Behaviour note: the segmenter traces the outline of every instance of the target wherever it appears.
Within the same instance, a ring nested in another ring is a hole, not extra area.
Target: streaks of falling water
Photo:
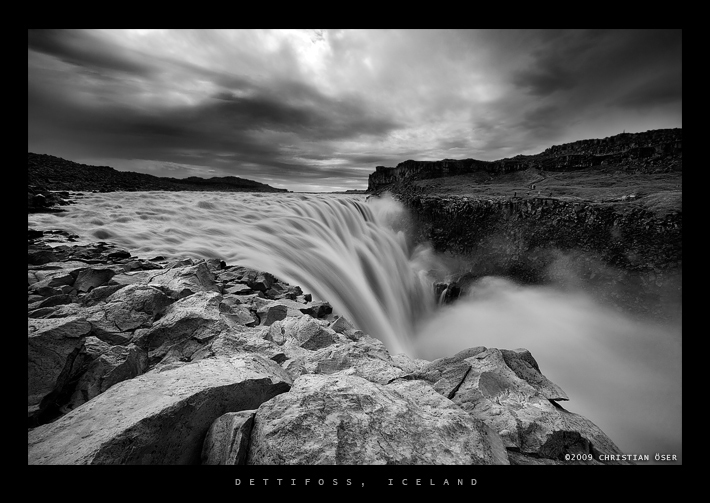
[[[431,313],[436,303],[431,284],[424,271],[420,250],[409,248],[403,233],[392,228],[392,216],[402,211],[393,200],[381,200],[374,204],[367,203],[360,197],[325,195],[264,195],[190,192],[172,193],[155,192],[119,193],[90,194],[73,205],[67,215],[28,215],[28,224],[43,228],[61,228],[80,235],[87,241],[99,239],[109,240],[143,257],[147,254],[184,255],[206,258],[219,257],[234,265],[241,265],[273,273],[282,279],[299,285],[332,305],[336,311],[348,317],[358,328],[379,339],[394,353],[411,353],[417,325]]]

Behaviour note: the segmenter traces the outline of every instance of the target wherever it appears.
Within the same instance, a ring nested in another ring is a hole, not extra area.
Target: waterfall
[[[431,261],[431,254],[422,246],[410,248],[402,230],[396,229],[404,211],[400,204],[389,198],[366,203],[364,196],[337,195],[214,193],[192,192],[122,192],[109,194],[87,194],[65,215],[29,215],[30,226],[35,219],[39,228],[62,228],[79,235],[87,241],[109,240],[143,256],[149,253],[225,259],[229,265],[239,265],[269,272],[286,281],[300,286],[322,300],[328,301],[339,314],[344,315],[362,331],[380,339],[391,352],[412,354],[417,325],[430,315],[436,304],[431,281],[425,272]]]

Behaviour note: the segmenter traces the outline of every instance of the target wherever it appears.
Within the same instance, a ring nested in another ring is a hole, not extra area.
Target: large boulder
[[[256,410],[246,410],[237,412],[228,413],[220,417],[211,425],[203,445],[202,456],[202,464],[209,465],[246,465],[250,437]]]
[[[292,369],[289,373],[292,377],[295,373],[330,374],[341,372],[358,376],[379,384],[386,384],[399,377],[404,377],[408,373],[397,365],[381,341],[369,336],[364,336],[357,341],[331,345],[319,350],[314,354],[301,358],[302,364],[298,370]]]
[[[98,396],[52,423],[28,431],[28,464],[199,464],[205,435],[214,421],[225,413],[258,408],[263,403],[288,390],[291,382],[287,374],[275,363],[257,356],[245,356],[229,359],[214,358],[192,363],[176,363],[117,384]]]
[[[88,364],[86,369],[78,380],[68,404],[63,407],[63,412],[71,410],[104,392],[115,384],[137,376],[145,372],[148,368],[148,356],[146,351],[132,344],[126,346],[109,346]]]
[[[430,383],[435,390],[475,417],[479,418],[498,432],[507,448],[528,456],[564,461],[566,454],[594,454],[596,459],[599,454],[622,454],[617,446],[593,423],[562,408],[556,401],[567,399],[567,395],[540,373],[537,364],[527,350],[504,351],[494,348],[477,347],[466,350],[453,357],[435,361],[421,371],[406,377],[422,379]]]
[[[429,385],[421,381],[400,381],[384,387],[354,375],[335,374],[331,375],[303,375],[294,382],[291,391],[265,403],[258,409],[254,422],[247,464],[508,464],[507,454],[499,436],[487,426],[435,392]]]
[[[214,276],[204,261],[190,266],[180,262],[167,269],[151,273],[150,284],[160,288],[173,299],[181,299],[199,292],[215,292],[220,293],[219,287],[216,284]]]
[[[88,268],[79,272],[73,285],[76,290],[83,293],[88,292],[94,288],[106,285],[108,282],[116,273],[113,269],[95,267],[97,268]]]
[[[94,334],[101,339],[112,344],[126,345],[131,339],[136,329],[150,327],[156,317],[160,316],[172,302],[162,291],[149,285],[133,284],[121,288],[106,298],[106,303],[97,305],[87,308],[87,319],[92,325]]]
[[[203,343],[216,336],[225,326],[221,320],[220,307],[222,297],[219,293],[202,291],[181,299],[168,307],[164,315],[147,330],[136,337],[134,342],[139,346],[149,351],[151,359],[160,359],[167,353],[171,346],[181,343],[191,338]]]
[[[289,317],[282,320],[278,320],[271,324],[269,329],[267,338],[279,345],[285,345],[298,346],[305,349],[312,350],[317,350],[332,345],[337,339],[334,332],[324,327],[315,319],[308,315],[303,315],[300,317]]]
[[[68,381],[74,360],[81,350],[85,337],[90,334],[91,326],[88,322],[77,317],[68,317],[56,319],[28,319],[28,420],[30,425],[35,424],[49,407],[53,405],[53,401],[62,390]]]

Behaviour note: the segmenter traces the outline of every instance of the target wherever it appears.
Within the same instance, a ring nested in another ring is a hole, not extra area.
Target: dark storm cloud
[[[344,139],[361,135],[383,135],[402,126],[393,120],[368,108],[367,104],[361,97],[349,96],[336,101],[293,81],[279,84],[278,89],[244,97],[236,96],[226,91],[219,93],[212,102],[200,107],[196,115],[219,120],[229,124],[232,129],[268,129],[297,133],[303,140],[323,140]]]
[[[50,55],[70,64],[91,69],[104,69],[129,74],[147,76],[154,72],[154,66],[148,61],[141,62],[138,55],[132,51],[122,49],[106,42],[100,38],[81,30],[57,29],[30,29],[28,33],[28,49]]]
[[[682,101],[682,81],[679,74],[661,77],[641,84],[625,94],[614,100],[610,105],[634,109],[640,109]]]

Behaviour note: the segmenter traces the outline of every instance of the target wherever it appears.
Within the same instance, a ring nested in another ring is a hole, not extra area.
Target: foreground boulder
[[[63,389],[69,378],[72,365],[91,329],[91,325],[86,321],[73,317],[56,319],[28,319],[28,422],[32,426],[52,404],[53,400]]]
[[[386,386],[379,385],[356,375],[304,375],[296,380],[291,391],[263,404],[256,413],[246,464],[508,464],[507,453],[498,435],[483,423],[469,415],[421,381],[402,381]]]
[[[277,364],[257,356],[246,356],[229,359],[209,359],[188,364],[174,364],[115,385],[93,399],[52,423],[28,431],[28,464],[199,464],[204,439],[211,424],[224,413],[257,408],[264,402],[290,389],[290,378]]]
[[[592,454],[596,460],[601,454],[617,455],[622,452],[594,423],[578,415],[569,412],[555,402],[568,399],[565,393],[541,374],[537,363],[529,352],[523,349],[512,351],[493,348],[477,347],[461,352],[453,357],[438,360],[408,378],[421,379],[431,384],[435,390],[472,415],[480,419],[490,426],[499,434],[507,448],[523,456],[514,458],[523,464],[525,457],[542,458],[562,462],[567,454]],[[595,460],[590,460],[590,464],[596,464]]]

